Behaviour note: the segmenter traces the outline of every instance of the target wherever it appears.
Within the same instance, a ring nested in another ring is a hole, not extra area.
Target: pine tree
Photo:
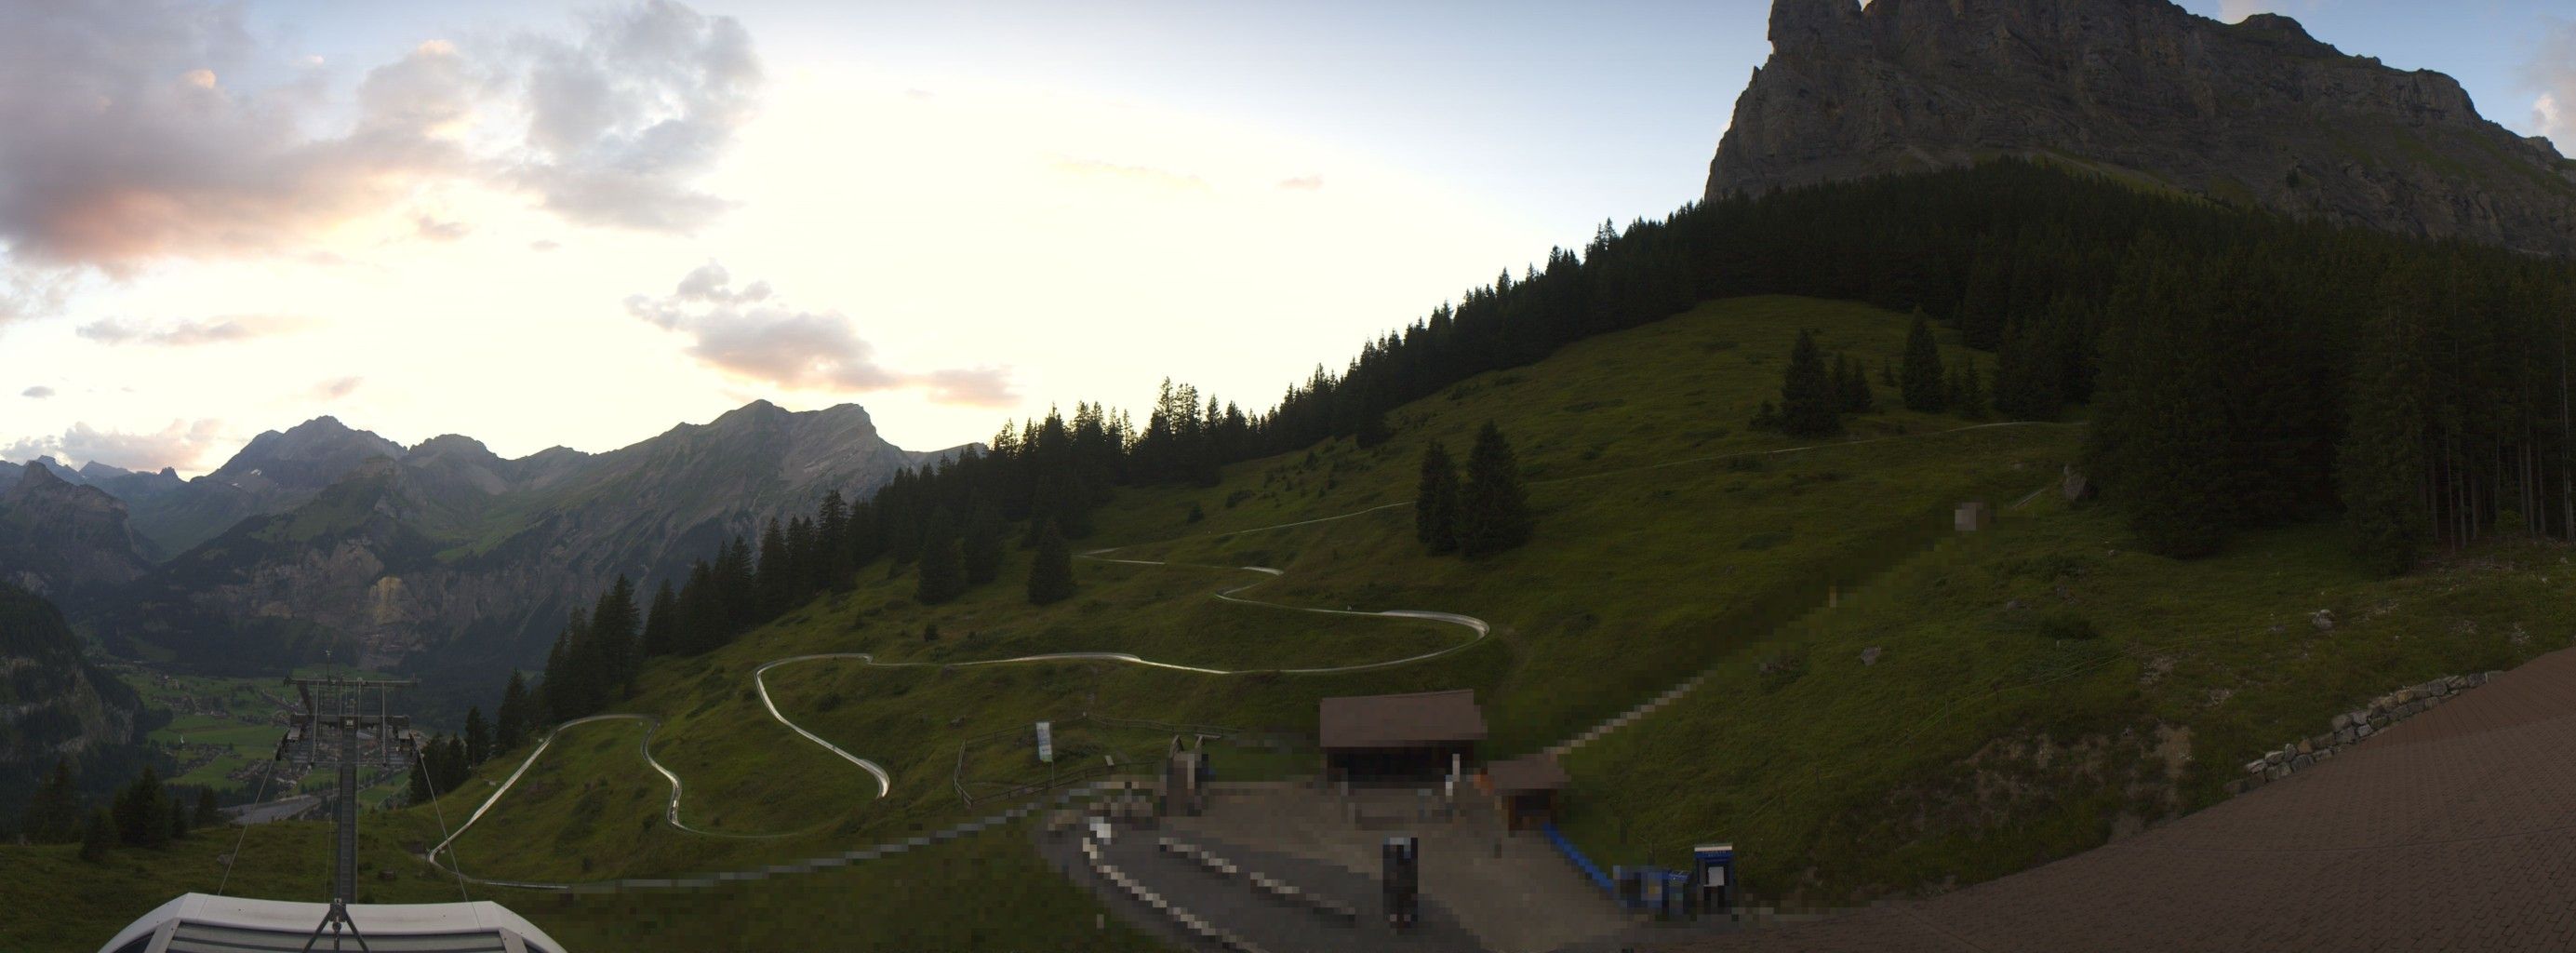
[[[1963,419],[1982,420],[1988,415],[1988,406],[1983,382],[1972,358],[1953,373],[1948,384],[1945,402],[1951,411]]]
[[[494,736],[496,752],[515,749],[524,739],[529,726],[529,699],[523,675],[514,669],[508,681],[498,709]]]
[[[720,609],[723,622],[720,632],[710,634],[710,648],[730,641],[732,637],[752,627],[759,620],[759,601],[758,586],[750,541],[737,535],[711,569],[711,580],[717,605]]]
[[[641,668],[637,644],[640,616],[631,581],[621,573],[598,601],[590,621],[590,642],[594,647],[589,655],[597,670],[593,710],[605,707],[612,701],[631,695],[633,682]]]
[[[117,795],[114,806],[114,818],[121,842],[130,846],[157,848],[167,844],[169,811],[166,792],[154,769],[146,765],[140,775]]]
[[[1486,556],[1516,547],[1528,540],[1532,523],[1515,456],[1504,434],[1489,420],[1480,430],[1467,462],[1464,483],[1460,493],[1459,551],[1470,558]]]
[[[1458,548],[1460,511],[1459,474],[1441,443],[1435,440],[1429,443],[1423,453],[1415,511],[1417,538],[1429,554],[1437,555],[1452,552]]]
[[[2059,370],[2051,340],[2028,321],[2016,320],[2007,327],[1994,374],[1992,406],[2004,418],[2017,420],[2054,420],[2060,411]]]
[[[409,803],[415,806],[426,805],[433,799],[429,783],[430,768],[428,762],[431,749],[423,749],[416,757],[408,782]]]
[[[1819,436],[1840,433],[1841,425],[1837,411],[1838,397],[1835,384],[1812,333],[1802,329],[1793,347],[1784,377],[1780,415],[1784,431],[1793,436]]]
[[[43,844],[70,842],[78,836],[81,814],[78,794],[67,759],[58,758],[48,779],[30,798],[22,814],[21,830],[31,842]]]
[[[1034,604],[1045,605],[1062,601],[1074,595],[1075,585],[1072,573],[1070,545],[1059,528],[1050,520],[1042,526],[1028,580],[1028,600]]]
[[[1896,372],[1894,363],[1890,359],[1882,358],[1878,378],[1878,383],[1891,389],[1901,388],[1900,381]]]
[[[1860,363],[1844,355],[1837,355],[1835,373],[1838,411],[1844,413],[1867,413],[1875,410],[1874,397],[1870,389],[1868,378]]]
[[[682,650],[677,593],[669,580],[664,580],[658,588],[647,611],[641,637],[643,655],[647,657],[679,654]]]
[[[81,846],[79,856],[82,861],[95,863],[102,861],[118,837],[117,827],[107,808],[100,808],[92,810],[81,823],[79,835]]]
[[[925,605],[944,604],[958,597],[965,589],[965,574],[962,546],[955,529],[954,519],[944,507],[935,510],[926,528],[918,573],[916,600]]]
[[[2337,456],[2336,476],[2355,555],[2373,571],[2386,575],[2401,574],[2415,564],[2432,522],[2420,484],[2427,467],[2424,457],[2425,419],[2418,400],[2423,386],[2413,365],[2421,356],[2421,346],[2402,316],[2388,312],[2375,321],[2360,352],[2349,392],[2350,422]]]
[[[1917,311],[1910,326],[1899,387],[1905,407],[1916,412],[1935,413],[1945,409],[1948,382],[1928,319],[1922,312]]]
[[[998,578],[1004,555],[1004,530],[999,512],[988,506],[978,506],[967,526],[961,545],[961,552],[965,584],[970,587],[990,583]]]
[[[464,743],[465,759],[468,765],[479,765],[488,759],[491,753],[491,741],[488,727],[479,706],[469,707],[464,729]]]
[[[827,492],[818,511],[816,530],[820,550],[816,569],[818,589],[826,591],[847,591],[854,587],[856,567],[853,558],[852,522],[846,502],[837,488]]]
[[[193,821],[194,825],[200,828],[216,826],[222,822],[222,817],[216,796],[211,788],[199,788]]]
[[[174,841],[184,839],[188,836],[190,829],[190,812],[188,806],[176,798],[172,798],[169,803],[167,823],[169,839]]]

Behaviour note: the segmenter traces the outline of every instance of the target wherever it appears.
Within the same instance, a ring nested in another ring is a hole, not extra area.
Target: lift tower
[[[393,714],[389,700],[394,689],[411,687],[417,682],[326,676],[285,680],[297,688],[302,707],[290,715],[289,730],[279,743],[276,759],[310,770],[328,768],[335,772],[335,857],[330,908],[305,948],[310,950],[327,930],[338,950],[342,929],[365,950],[365,941],[348,915],[347,905],[356,901],[358,771],[362,766],[393,770],[413,767],[419,754],[418,734],[409,727],[409,716]]]

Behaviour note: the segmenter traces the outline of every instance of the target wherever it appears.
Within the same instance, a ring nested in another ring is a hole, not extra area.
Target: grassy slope
[[[2119,519],[2098,508],[2071,509],[2051,496],[1987,532],[1952,539],[1849,600],[1784,630],[1771,651],[1805,656],[1805,677],[1767,685],[1750,659],[1734,660],[1697,694],[1568,759],[1581,807],[1569,831],[1607,862],[1681,863],[1694,840],[1732,839],[1755,891],[1836,905],[1898,889],[1976,882],[2093,846],[2121,831],[2210,804],[2244,764],[2388,690],[2441,675],[2504,668],[2568,644],[2576,573],[2561,546],[2509,543],[2405,580],[2373,580],[2352,563],[2332,526],[2299,527],[2256,534],[2213,559],[2182,563],[2131,551]],[[2047,623],[2079,616],[2099,635],[2069,641]],[[2342,621],[2322,632],[2308,618],[2320,608]],[[1884,650],[1874,666],[1859,660],[1868,647]]]
[[[913,605],[911,577],[870,568],[854,591],[815,602],[705,658],[655,661],[624,709],[662,718],[653,751],[687,781],[682,815],[694,826],[777,838],[711,838],[644,826],[666,788],[632,753],[638,724],[579,726],[529,774],[556,787],[513,791],[466,841],[466,869],[490,877],[637,876],[742,868],[906,836],[975,814],[950,786],[960,745],[973,737],[1082,713],[1261,728],[1311,729],[1317,696],[1469,686],[1486,702],[1497,756],[1553,743],[1711,664],[1719,678],[1684,705],[1576,757],[1578,837],[1619,860],[1712,834],[1744,843],[1758,885],[1784,883],[1810,851],[1826,883],[1908,885],[1954,872],[1973,879],[2075,844],[2107,824],[2070,806],[2058,831],[2013,841],[1928,823],[1916,838],[1866,825],[1892,789],[1937,806],[1946,770],[1996,737],[2045,730],[2072,737],[2156,718],[2196,727],[2195,752],[2221,759],[2315,729],[2349,697],[2407,680],[2401,666],[2356,667],[2353,687],[2240,692],[2227,722],[2146,707],[2127,648],[2160,617],[2094,618],[2106,637],[2067,649],[1983,616],[2015,586],[2082,590],[2117,579],[2162,613],[2205,612],[2213,632],[2313,608],[2276,591],[2178,601],[2153,596],[2165,577],[2229,580],[2226,559],[2191,566],[2112,556],[2073,580],[1995,579],[1977,594],[1946,578],[2060,548],[2071,559],[2117,533],[2100,513],[2048,511],[1965,540],[1947,532],[1949,506],[1966,498],[2006,503],[2048,486],[2079,440],[2075,427],[2015,427],[1944,433],[1962,422],[1896,411],[1856,419],[1851,440],[1789,454],[1800,442],[1743,428],[1756,403],[1775,394],[1783,354],[1800,326],[1874,368],[1900,351],[1904,319],[1857,305],[1784,298],[1715,302],[1674,320],[1573,346],[1539,366],[1480,376],[1395,414],[1396,439],[1367,452],[1343,442],[1228,468],[1219,487],[1128,490],[1102,512],[1093,546],[1124,546],[1115,556],[1289,571],[1246,595],[1297,605],[1463,611],[1494,622],[1495,639],[1429,663],[1360,674],[1206,676],[1103,663],[883,670],[831,659],[774,669],[769,684],[782,711],[895,774],[887,799],[866,775],[770,721],[749,687],[757,664],[802,652],[874,652],[880,660],[940,663],[1067,649],[1111,650],[1233,668],[1362,662],[1404,656],[1463,638],[1461,630],[1414,621],[1320,616],[1219,603],[1205,595],[1258,578],[1235,570],[1078,564],[1079,598],[1041,610],[1018,597],[1027,554],[1012,551],[1001,581],[946,607]],[[1519,449],[1540,523],[1532,546],[1477,564],[1418,555],[1407,509],[1421,445],[1438,438],[1460,455],[1485,420],[1500,421]],[[627,897],[533,901],[525,912],[549,929],[638,949],[686,948],[685,932],[759,917],[710,893],[652,900],[674,932],[634,931]],[[1006,839],[984,838],[785,883],[944,884],[990,867],[1040,870],[1034,854]],[[975,919],[963,891],[910,890],[904,923],[929,930]],[[2205,654],[2180,657],[2159,684],[2202,691],[2280,670],[2239,664],[2197,669]],[[1089,916],[1008,921],[1031,946],[1081,944]],[[1766,693],[1750,661],[1803,647],[1812,661],[1807,677]],[[2311,570],[2356,593],[2382,592],[2331,561],[2332,541],[2292,534]],[[525,753],[495,761],[440,806],[456,824]],[[591,832],[544,856],[513,857],[493,846],[559,834],[588,809]],[[436,839],[437,818],[416,809],[389,815],[374,829],[404,844]],[[2051,688],[1985,701],[2032,671],[2091,672]],[[1042,876],[1045,903],[1092,910],[1071,886]],[[2472,668],[2437,646],[2409,664],[2440,672]],[[977,749],[972,777],[1009,773],[1009,760]],[[2219,778],[2185,772],[2181,796],[2205,800]],[[1834,589],[1852,594],[1829,620],[1805,619]],[[1890,656],[1860,678],[1859,645],[1888,645]],[[1389,505],[1389,509],[1281,530],[1259,528]]]

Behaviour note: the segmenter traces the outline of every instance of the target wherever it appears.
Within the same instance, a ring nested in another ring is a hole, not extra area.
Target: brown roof
[[[1493,763],[1487,766],[1487,784],[1495,794],[1508,794],[1561,790],[1570,784],[1570,778],[1551,756],[1539,754]]]
[[[1483,740],[1487,730],[1471,688],[1445,691],[1392,695],[1325,698],[1319,702],[1319,746],[1328,749],[1407,747]]]

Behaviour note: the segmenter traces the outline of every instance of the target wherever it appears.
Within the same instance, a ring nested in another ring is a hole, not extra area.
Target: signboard
[[[1035,723],[1038,756],[1041,762],[1051,764],[1053,759],[1051,729],[1051,723],[1046,721],[1040,721]]]

